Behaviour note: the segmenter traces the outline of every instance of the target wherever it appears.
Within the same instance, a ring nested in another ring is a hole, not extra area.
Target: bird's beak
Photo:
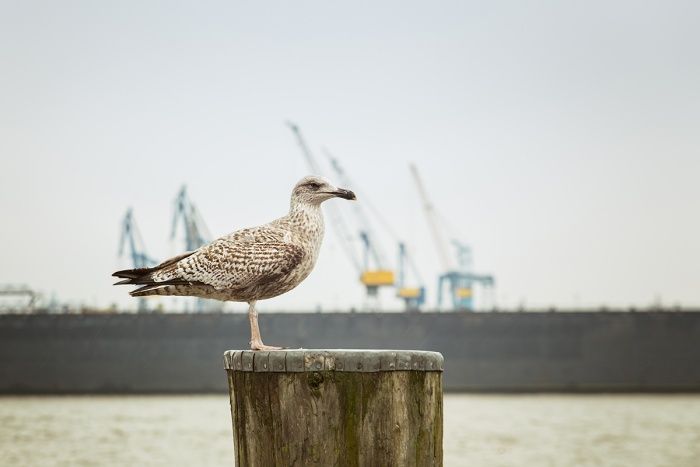
[[[333,192],[333,194],[337,197],[349,200],[356,200],[356,195],[352,191],[344,189],[339,189]]]

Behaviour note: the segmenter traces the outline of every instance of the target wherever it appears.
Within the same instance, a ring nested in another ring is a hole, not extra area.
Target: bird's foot
[[[286,348],[282,347],[265,345],[262,341],[251,341],[250,344],[250,349],[254,351],[264,351],[279,350],[283,350]]]

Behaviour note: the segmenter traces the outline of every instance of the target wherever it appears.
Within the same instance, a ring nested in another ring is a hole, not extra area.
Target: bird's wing
[[[304,252],[302,247],[290,243],[273,241],[269,242],[236,243],[220,241],[211,244],[199,250],[192,255],[178,262],[177,271],[179,279],[194,283],[200,283],[212,286],[218,290],[252,286],[257,283],[270,281],[293,270],[303,260]]]
[[[220,290],[251,286],[261,282],[266,282],[289,272],[303,260],[304,248],[289,241],[288,235],[282,229],[266,228],[243,229],[221,238],[197,250],[192,254],[178,261],[164,274],[154,274],[153,278],[156,283],[167,283],[173,281],[206,284]]]

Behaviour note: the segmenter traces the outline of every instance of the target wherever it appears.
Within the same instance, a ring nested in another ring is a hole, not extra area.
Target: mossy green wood
[[[402,351],[335,351],[295,351],[286,356],[286,363],[279,366],[279,359],[285,359],[281,352],[228,352],[225,361],[227,368],[231,401],[236,464],[244,466],[442,466],[442,355],[430,352]],[[299,352],[303,363],[298,365]]]

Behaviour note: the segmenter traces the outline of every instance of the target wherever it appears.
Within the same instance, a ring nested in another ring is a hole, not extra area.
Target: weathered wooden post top
[[[442,466],[442,384],[443,356],[435,352],[404,350],[302,350],[280,351],[227,351],[224,356],[224,364],[228,375],[236,466]]]

